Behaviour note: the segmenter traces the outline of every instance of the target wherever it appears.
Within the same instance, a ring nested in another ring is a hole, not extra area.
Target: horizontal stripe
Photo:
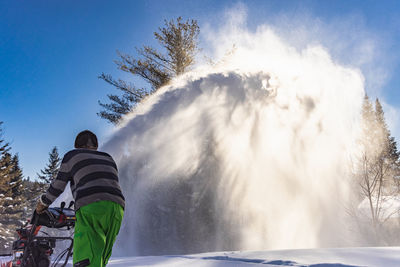
[[[61,163],[59,170],[59,172],[68,173],[70,169],[70,167],[68,163]]]
[[[51,184],[48,190],[49,193],[54,196],[58,197],[63,191],[64,190],[61,190],[54,188],[52,184]]]
[[[89,182],[99,179],[108,179],[118,181],[118,176],[113,173],[109,172],[93,172],[91,173],[86,175],[79,179],[79,181],[76,186],[78,188],[82,187]]]
[[[80,169],[79,171],[75,173],[74,178],[76,184],[85,176],[95,172],[103,172],[112,173],[116,175],[118,175],[118,174],[117,170],[113,167],[112,166],[100,165],[90,165]]]
[[[54,179],[52,183],[51,183],[54,188],[57,189],[62,190],[62,192],[65,188],[67,184],[67,182],[60,180],[55,179],[55,181]]]
[[[74,166],[76,164],[83,160],[92,159],[106,160],[111,162],[115,162],[114,161],[110,156],[92,154],[90,153],[82,152],[77,154],[73,157],[66,163],[65,163],[61,165],[65,166],[62,171],[67,172],[71,172],[71,170]]]
[[[83,186],[80,186],[73,189],[73,191],[71,188],[73,195],[78,188],[79,190],[91,187],[100,186],[116,188],[119,190],[121,190],[119,184],[117,180],[110,179],[104,178],[98,178],[88,182]]]
[[[101,193],[108,193],[117,196],[121,197],[124,201],[125,199],[120,190],[116,188],[113,188],[105,186],[93,186],[95,187],[91,187],[83,189],[77,190],[76,195],[76,199],[74,200],[78,201],[81,198],[88,196],[92,194]]]
[[[111,157],[110,155],[104,152],[87,149],[75,149],[66,153],[63,158],[62,163],[66,163],[72,158],[76,155],[82,153],[86,153],[95,155],[99,155]]]
[[[118,180],[118,171],[117,166],[112,158],[109,154],[103,152],[85,149],[75,149],[65,154],[56,179],[51,184],[43,198],[43,202],[50,205],[65,189],[68,182],[70,182],[70,187],[75,200],[75,207],[77,210],[80,206],[103,200],[113,201],[124,207],[125,201]]]
[[[125,208],[125,202],[121,197],[114,195],[106,193],[94,193],[96,194],[92,194],[86,197],[83,197],[76,201],[75,202],[75,209],[77,210],[81,207],[95,202],[102,201],[111,201],[118,204],[122,206],[122,208]]]
[[[79,162],[74,165],[71,170],[70,175],[73,176],[75,181],[77,180],[77,177],[75,177],[75,174],[81,169],[90,165],[97,165],[110,166],[117,170],[117,167],[115,163],[106,160],[92,159],[87,159]]]
[[[57,175],[56,179],[59,180],[67,182],[69,181],[71,177],[69,173],[65,172],[64,172],[60,170]]]

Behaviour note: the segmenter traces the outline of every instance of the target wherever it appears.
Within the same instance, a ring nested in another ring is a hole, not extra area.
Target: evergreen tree
[[[19,163],[19,158],[18,154],[17,154],[12,157],[11,182],[10,183],[11,190],[11,193],[13,201],[14,210],[12,211],[15,213],[19,212],[18,213],[22,212],[23,206],[26,200],[25,198],[23,184],[23,175],[22,170]]]
[[[10,184],[13,177],[12,176],[11,172],[13,168],[11,154],[7,152],[5,152],[0,159],[0,175],[1,180],[0,181],[0,194],[1,200],[0,205],[1,203],[0,211],[4,212],[4,211],[7,206],[7,204],[12,197],[12,188]]]
[[[38,176],[39,181],[40,181],[45,184],[50,184],[56,177],[57,176],[61,161],[61,159],[59,155],[57,147],[54,147],[49,154],[49,160],[47,165],[44,170],[41,170],[41,174],[37,174]]]
[[[377,98],[375,103],[376,117],[377,123],[382,135],[382,141],[385,146],[386,151],[385,156],[388,159],[393,163],[394,163],[398,162],[400,158],[400,154],[397,148],[397,144],[394,138],[395,137],[392,137],[390,132],[385,121],[383,109],[378,98]]]
[[[9,151],[10,150],[9,143],[5,142],[3,138],[3,131],[1,127],[2,127],[3,122],[1,120],[0,123],[0,156],[1,158],[4,154],[5,153]]]
[[[24,208],[26,200],[25,198],[22,177],[23,179],[22,171],[19,165],[18,155],[12,156],[8,154],[4,157],[6,166],[10,166],[7,180],[9,181],[9,186],[3,203],[2,210],[3,215],[1,219],[3,224],[9,225],[9,228],[13,229],[21,225],[21,221]]]
[[[380,140],[380,144],[382,148],[382,151],[380,155],[379,162],[380,170],[386,170],[388,178],[386,189],[391,193],[393,193],[393,184],[395,184],[398,190],[398,185],[399,167],[400,163],[399,160],[400,154],[397,148],[397,144],[395,140],[391,135],[390,131],[387,126],[384,116],[384,112],[381,104],[378,97],[375,102],[375,109],[377,128],[378,139]]]
[[[37,203],[38,199],[44,191],[48,186],[48,184],[46,184],[36,181],[31,181],[29,177],[23,181],[24,195],[26,202],[25,201],[24,213],[23,217],[26,218],[32,215]]]
[[[14,234],[13,230],[21,225],[22,217],[25,203],[23,183],[22,179],[23,177],[22,171],[19,165],[19,160],[18,155],[12,156],[10,152],[11,147],[6,143],[2,137],[2,130],[0,127],[0,215],[0,250],[2,251],[10,249],[12,238]]]
[[[150,85],[150,88],[139,88],[120,79],[116,80],[110,75],[102,73],[99,77],[119,90],[123,92],[123,96],[113,95],[107,95],[111,103],[106,104],[99,102],[100,106],[104,109],[98,113],[99,116],[115,124],[138,103],[144,98],[169,82],[172,78],[185,72],[194,64],[194,59],[198,49],[198,43],[197,39],[200,31],[196,20],[183,22],[181,16],[175,20],[166,21],[164,26],[153,34],[156,39],[165,50],[165,54],[149,46],[144,46],[140,49],[136,49],[139,59],[129,55],[118,53],[120,60],[115,62],[119,69],[132,74],[142,79]]]
[[[385,121],[383,108],[382,107],[378,99],[378,97],[375,102],[375,124],[376,122],[375,136],[380,144],[382,148],[382,152],[383,152],[381,156],[387,157],[388,153],[390,134],[387,125]]]
[[[12,197],[11,196],[11,189],[10,187],[11,177],[10,173],[12,169],[11,156],[9,152],[11,148],[10,149],[9,143],[5,142],[3,138],[3,131],[1,127],[2,123],[1,121],[0,123],[0,209],[3,210],[7,199]]]
[[[373,151],[376,147],[376,141],[375,135],[376,127],[375,114],[373,106],[369,99],[368,95],[365,95],[362,108],[362,135],[361,144],[363,148],[365,153],[372,154],[373,154]]]

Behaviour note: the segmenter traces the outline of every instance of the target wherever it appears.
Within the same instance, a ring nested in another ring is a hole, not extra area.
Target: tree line
[[[10,252],[12,243],[15,235],[15,229],[22,226],[31,216],[35,207],[39,197],[47,188],[50,182],[54,179],[57,174],[61,159],[58,154],[58,150],[55,146],[50,153],[49,161],[46,167],[39,172],[36,180],[31,180],[29,177],[25,179],[20,164],[18,154],[12,154],[10,143],[5,140],[3,136],[3,130],[2,126],[3,122],[0,122],[0,215],[0,254]]]
[[[391,134],[386,123],[382,106],[378,98],[375,102],[374,106],[367,95],[364,97],[361,114],[361,137],[358,145],[360,150],[353,167],[354,188],[353,192],[356,199],[355,203],[358,204],[352,212],[356,221],[358,229],[364,236],[368,236],[372,245],[398,245],[400,240],[397,233],[400,229],[400,160],[400,156],[395,139]]]

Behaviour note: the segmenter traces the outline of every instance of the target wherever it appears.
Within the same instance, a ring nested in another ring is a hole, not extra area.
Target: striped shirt
[[[77,210],[81,207],[94,202],[105,200],[112,201],[125,207],[125,200],[118,182],[118,172],[117,167],[112,157],[108,153],[82,148],[69,151],[64,155],[57,177],[51,183],[46,193],[42,195],[41,199],[44,204],[49,205],[63,192],[69,181],[71,189],[75,202],[75,209]]]

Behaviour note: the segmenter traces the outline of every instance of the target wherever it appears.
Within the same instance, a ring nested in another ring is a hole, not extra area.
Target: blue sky
[[[100,110],[98,100],[107,102],[106,95],[117,91],[97,77],[103,72],[110,73],[116,77],[130,78],[116,69],[113,60],[117,59],[116,50],[134,54],[134,46],[139,47],[145,44],[156,45],[152,33],[163,24],[163,20],[179,17],[198,19],[200,27],[223,24],[223,13],[239,2],[235,1],[165,1],[107,1],[103,0],[81,1],[0,1],[0,121],[4,122],[4,138],[11,143],[13,153],[19,153],[25,176],[36,177],[36,173],[47,164],[49,150],[56,145],[62,154],[72,148],[75,135],[83,129],[89,129],[97,133],[101,142],[113,127],[95,114]],[[304,18],[308,18],[307,26],[316,22],[332,31],[340,31],[344,20],[353,27],[355,35],[362,31],[362,36],[376,41],[381,52],[369,65],[382,65],[387,76],[377,89],[371,88],[371,95],[377,95],[393,108],[391,122],[396,138],[399,133],[397,126],[396,110],[400,108],[400,78],[398,74],[400,70],[400,15],[400,1],[297,1],[264,1],[242,1],[248,12],[247,26],[252,29],[263,23],[277,23],[278,19],[284,17],[286,21],[300,21]],[[353,44],[352,50],[357,51],[357,47]],[[335,44],[328,44],[334,50]]]

